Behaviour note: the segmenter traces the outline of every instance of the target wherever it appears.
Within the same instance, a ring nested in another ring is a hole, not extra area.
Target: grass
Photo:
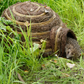
[[[0,84],[22,84],[22,83],[18,78],[17,73],[19,73],[22,77],[25,82],[25,84],[84,84],[84,60],[82,55],[77,61],[69,60],[68,59],[55,57],[56,56],[50,57],[43,58],[41,53],[40,56],[41,56],[40,58],[36,57],[40,54],[39,53],[43,51],[43,49],[41,50],[37,49],[39,48],[39,45],[38,44],[34,44],[34,47],[32,41],[33,40],[29,41],[30,31],[31,33],[31,26],[29,31],[28,29],[28,35],[25,34],[23,30],[19,27],[23,34],[25,38],[25,43],[21,42],[21,35],[19,34],[18,36],[17,31],[14,32],[9,26],[5,26],[3,23],[3,22],[8,25],[9,24],[13,24],[12,22],[4,20],[3,18],[0,18],[0,36],[1,40],[0,47]],[[75,33],[77,37],[79,43],[82,49],[84,50],[84,12],[84,1],[82,0],[78,1],[80,0],[32,0],[30,1],[35,1],[40,3],[45,4],[52,8],[58,14],[62,20],[67,26],[68,28],[72,29]],[[9,6],[16,3],[22,1],[20,2],[28,1],[26,0],[1,0],[0,3],[0,15],[1,15],[3,10]],[[67,63],[75,64],[75,68],[74,66],[72,69],[67,66]],[[11,38],[11,35],[14,34],[15,38]],[[23,44],[23,46],[20,44],[21,43]],[[7,35],[4,34],[7,33]],[[12,45],[11,43],[12,41]]]

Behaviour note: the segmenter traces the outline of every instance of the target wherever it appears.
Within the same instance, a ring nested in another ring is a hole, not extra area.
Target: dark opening
[[[68,32],[67,35],[67,37],[71,37],[71,38],[75,39],[75,36],[70,32]]]

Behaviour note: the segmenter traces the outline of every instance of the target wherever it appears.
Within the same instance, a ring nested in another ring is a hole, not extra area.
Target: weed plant
[[[13,23],[10,21],[0,17],[0,84],[20,84],[24,83],[22,81],[18,79],[18,73],[20,74],[25,82],[24,84],[83,84],[84,82],[84,63],[83,56],[79,57],[81,58],[76,61],[71,60],[67,60],[69,59],[54,57],[56,56],[50,57],[51,56],[44,58],[43,59],[42,54],[39,53],[44,51],[44,49],[43,47],[40,51],[39,49],[39,45],[38,44],[34,44],[33,46],[32,38],[29,39],[30,34],[31,30],[31,26],[27,32],[27,34],[22,30],[20,26],[19,27],[19,28],[22,32],[25,38],[25,42],[22,42],[21,39],[21,35],[16,33],[18,32],[17,31],[13,31],[11,27],[7,25],[11,24],[15,25],[15,23]],[[80,0],[31,0],[31,1],[40,3],[45,4],[54,10],[59,15],[62,20],[67,26],[69,28],[74,31],[77,37],[79,43],[83,51],[84,49],[84,11],[84,1],[82,0],[78,1]],[[14,3],[20,2],[29,1],[27,0],[0,0],[0,16],[4,10],[11,5],[16,4]],[[71,69],[72,68],[67,67],[67,63],[75,64],[75,67]],[[11,35],[14,35],[14,38],[11,38]],[[45,45],[43,42],[43,46],[45,47]],[[40,55],[40,58],[38,58],[38,55]],[[6,24],[7,26],[3,25]]]

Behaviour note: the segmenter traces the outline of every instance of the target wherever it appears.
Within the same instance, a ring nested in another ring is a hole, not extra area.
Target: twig
[[[25,82],[23,84],[26,82],[24,81],[19,73],[17,73],[18,77],[20,81]]]

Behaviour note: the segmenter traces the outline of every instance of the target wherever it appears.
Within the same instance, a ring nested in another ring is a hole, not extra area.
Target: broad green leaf
[[[0,29],[6,31],[6,26],[4,24],[0,22]]]
[[[30,48],[31,53],[35,52],[39,47],[39,44],[35,43],[34,42],[34,47]]]

